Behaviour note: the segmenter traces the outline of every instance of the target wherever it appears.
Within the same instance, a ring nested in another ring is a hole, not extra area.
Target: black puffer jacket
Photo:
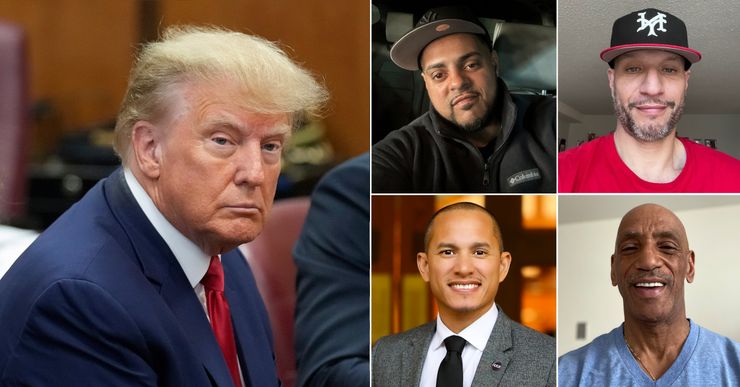
[[[502,132],[495,140],[494,152],[486,161],[478,149],[466,140],[432,108],[406,126],[391,133],[372,148],[372,188],[375,193],[462,193],[515,192],[521,193],[555,192],[556,168],[555,100],[551,97],[511,95],[502,82],[498,83],[503,95]]]

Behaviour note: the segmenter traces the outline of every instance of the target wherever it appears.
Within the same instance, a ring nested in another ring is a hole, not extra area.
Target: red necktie
[[[239,373],[236,347],[228,303],[224,294],[224,276],[222,264],[218,256],[213,256],[207,272],[201,281],[206,291],[207,307],[211,325],[217,340],[222,351],[235,386],[241,386],[241,379]]]

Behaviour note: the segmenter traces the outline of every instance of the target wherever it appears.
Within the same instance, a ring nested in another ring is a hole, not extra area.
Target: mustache
[[[648,98],[628,103],[628,109],[631,109],[641,105],[650,104],[654,104],[663,105],[671,108],[675,108],[677,102],[673,101],[669,101],[660,99],[651,98]]]
[[[453,97],[449,99],[449,103],[450,107],[454,106],[454,101],[456,101],[458,97],[462,96],[462,95],[471,93],[473,90],[472,86],[465,85],[461,87],[460,87],[459,91]]]
[[[673,276],[669,274],[660,272],[657,268],[647,272],[634,273],[630,275],[627,279],[628,283],[633,284],[639,282],[644,282],[645,279],[649,278],[651,279],[658,278],[670,284],[673,280]]]

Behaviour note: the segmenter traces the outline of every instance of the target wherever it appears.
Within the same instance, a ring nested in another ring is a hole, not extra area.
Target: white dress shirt
[[[125,167],[124,172],[125,180],[136,201],[139,205],[147,218],[167,244],[183,270],[199,301],[203,308],[204,312],[209,320],[206,298],[205,288],[200,282],[208,270],[211,258],[194,243],[177,230],[161,213],[130,170]],[[244,379],[241,368],[240,363],[237,363],[242,383]]]
[[[124,171],[125,180],[135,199],[148,219],[166,243],[179,263],[196,294],[207,316],[205,289],[200,282],[206,273],[210,264],[210,257],[206,254],[194,243],[177,230],[161,213],[130,170],[127,167]]]
[[[37,237],[38,233],[34,231],[20,229],[0,224],[0,279],[5,274],[15,261],[29,246]]]
[[[459,333],[455,334],[443,323],[439,315],[437,316],[436,329],[429,346],[422,370],[420,382],[420,387],[436,387],[438,369],[447,352],[444,341],[447,337],[455,335],[462,337],[467,341],[462,353],[463,375],[463,387],[471,387],[478,365],[498,316],[498,312],[495,302],[488,311]]]

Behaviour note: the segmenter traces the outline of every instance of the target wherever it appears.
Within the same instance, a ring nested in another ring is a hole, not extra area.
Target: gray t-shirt
[[[690,332],[678,356],[672,365],[657,381],[653,381],[643,370],[627,348],[623,333],[623,324],[607,334],[601,335],[585,346],[565,354],[559,358],[558,369],[558,386],[740,386],[740,344],[708,330],[690,321]]]

